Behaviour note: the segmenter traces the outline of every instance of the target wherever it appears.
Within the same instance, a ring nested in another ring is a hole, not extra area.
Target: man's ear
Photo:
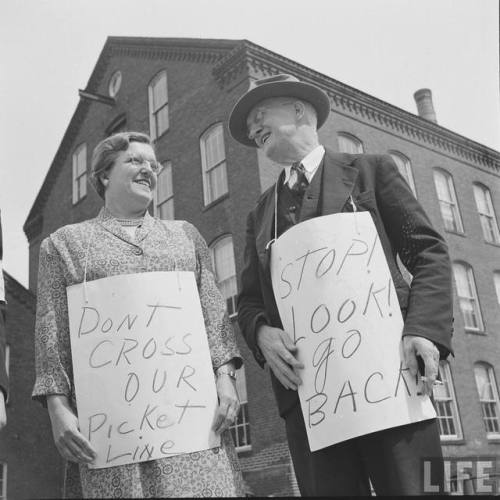
[[[303,103],[300,101],[295,101],[294,103],[294,107],[297,119],[299,120],[303,118],[305,116],[306,110],[304,103]]]

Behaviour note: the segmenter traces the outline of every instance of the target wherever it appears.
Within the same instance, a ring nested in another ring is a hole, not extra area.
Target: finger
[[[283,331],[281,335],[281,338],[286,349],[291,352],[296,352],[298,348],[297,347],[293,342],[287,332]]]
[[[91,444],[83,435],[81,432],[77,432],[72,435],[72,440],[79,448],[85,455],[92,459],[94,459],[97,455],[96,451]]]
[[[276,359],[274,363],[271,367],[275,376],[276,376],[283,386],[288,389],[297,390],[298,385],[300,385],[301,381],[294,373],[289,367],[289,366],[280,359]]]
[[[57,447],[62,457],[66,459],[67,460],[74,462],[80,462],[80,458],[78,456],[74,451],[69,445],[68,443],[64,442],[60,442]]]
[[[404,351],[405,363],[413,377],[417,375],[418,369],[418,363],[415,351],[413,349],[410,345],[404,349]]]
[[[221,411],[220,406],[217,410],[212,427],[212,429],[215,433],[219,433],[220,432],[220,428],[222,425],[225,419],[225,412],[224,415]]]
[[[299,361],[288,351],[283,351],[279,353],[278,353],[283,360],[289,365],[295,368],[300,369],[304,368],[304,365]]]

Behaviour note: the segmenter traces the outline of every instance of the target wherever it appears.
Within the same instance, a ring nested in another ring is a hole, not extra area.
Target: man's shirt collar
[[[325,153],[325,148],[321,145],[319,145],[314,149],[307,155],[303,158],[301,162],[305,169],[306,177],[310,183],[314,175],[322,160]],[[286,167],[285,168],[285,176],[284,183],[288,183],[290,177],[291,165]]]

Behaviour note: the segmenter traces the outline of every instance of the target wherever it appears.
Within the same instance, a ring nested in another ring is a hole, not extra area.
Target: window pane
[[[363,153],[363,148],[360,140],[353,136],[342,134],[338,134],[338,139],[339,151],[345,153],[354,154],[358,154]]]
[[[157,136],[162,135],[169,127],[168,105],[166,105],[157,111],[155,115]]]
[[[164,73],[153,83],[153,111],[157,110],[165,104],[166,104],[168,100],[167,93],[167,81],[166,74]]]
[[[482,330],[482,321],[472,268],[459,263],[454,263],[453,266],[454,275],[458,298],[460,307],[464,321],[466,327],[479,330]]]
[[[172,198],[168,200],[159,205],[159,215],[160,219],[169,220],[174,220],[174,203],[173,198]]]
[[[411,189],[414,195],[416,196],[416,192],[411,167],[410,161],[405,157],[399,154],[391,153],[391,156],[395,163],[399,171],[404,178]]]
[[[500,272],[495,272],[494,275],[494,281],[496,292],[498,304],[500,305]]]
[[[84,197],[87,192],[86,184],[87,176],[87,148],[86,144],[82,144],[74,151],[72,158],[72,172],[73,176],[72,181],[72,200],[74,204]]]
[[[482,411],[483,419],[486,431],[489,434],[498,434],[500,428],[499,413],[498,389],[496,386],[493,368],[489,365],[481,363],[477,363],[474,367],[475,380]]]
[[[450,368],[448,362],[442,361],[439,366],[439,374],[443,385],[434,385],[433,394],[436,405],[436,409],[441,437],[448,438],[457,438],[461,436],[460,425],[454,391]]]
[[[229,316],[236,312],[236,308],[237,282],[232,237],[228,236],[218,241],[211,249],[213,266],[217,283],[220,290],[227,302]]]
[[[222,123],[214,126],[203,135],[200,141],[200,145],[202,162],[203,184],[204,188],[205,204],[210,203],[225,194],[228,190],[223,131]]]

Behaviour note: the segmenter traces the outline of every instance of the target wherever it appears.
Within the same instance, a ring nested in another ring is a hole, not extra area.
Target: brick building
[[[219,285],[227,299],[230,313],[234,313],[238,274],[242,266],[246,216],[263,190],[273,183],[280,169],[257,152],[241,146],[231,138],[225,125],[231,108],[253,79],[278,73],[289,73],[323,88],[330,97],[332,113],[320,132],[322,143],[342,152],[390,153],[436,227],[444,234],[449,246],[455,273],[455,357],[441,367],[444,384],[436,394],[445,456],[500,455],[500,411],[497,380],[500,362],[500,240],[495,212],[500,210],[500,153],[437,125],[429,91],[416,93],[419,115],[409,113],[245,40],[217,40],[110,37],[106,43],[79,102],[24,227],[30,246],[30,290],[36,290],[38,250],[42,239],[61,226],[95,216],[102,202],[87,185],[89,158],[94,146],[104,137],[118,130],[136,130],[150,133],[155,140],[159,160],[167,165],[159,179],[154,212],[164,218],[186,219],[197,226],[211,247]],[[246,401],[234,432],[245,477],[251,493],[259,495],[291,495],[297,492],[282,423],[278,417],[267,373],[258,367],[243,342],[239,342],[246,361],[245,371],[239,373],[240,396]],[[14,465],[14,450],[5,458]]]
[[[62,461],[53,443],[51,427],[46,411],[38,404],[31,401],[31,392],[35,377],[33,336],[35,316],[35,295],[4,271],[7,308],[6,325],[7,365],[9,369],[10,394],[7,404],[7,412],[8,420],[7,427],[0,432],[0,486],[7,484],[7,496],[2,497],[2,487],[0,487],[0,498],[52,498],[60,495],[62,484]]]

